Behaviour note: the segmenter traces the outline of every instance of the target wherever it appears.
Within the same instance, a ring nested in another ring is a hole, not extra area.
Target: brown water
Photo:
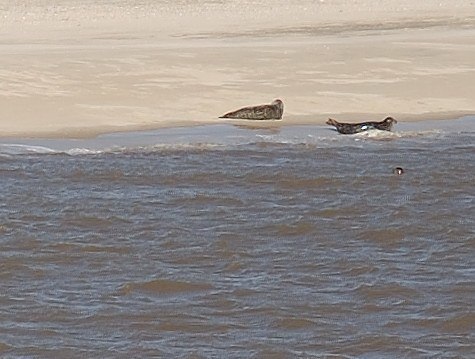
[[[89,141],[5,141],[0,147],[1,202],[0,207],[0,353],[7,358],[146,358],[470,358],[475,354],[475,264],[474,181],[475,174],[473,118],[466,118],[455,131],[450,123],[440,122],[441,130],[419,130],[399,125],[400,132],[343,136],[319,127],[301,127],[271,130],[250,130],[227,127],[167,130],[156,133],[113,135]],[[396,165],[407,169],[402,177],[391,174]]]

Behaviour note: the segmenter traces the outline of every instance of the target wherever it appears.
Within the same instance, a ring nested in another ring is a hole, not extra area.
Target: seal
[[[220,118],[244,119],[253,120],[262,120],[281,119],[283,114],[284,107],[283,103],[280,99],[276,99],[270,104],[244,107],[240,109],[227,113],[219,117]]]
[[[404,173],[404,169],[401,167],[397,167],[393,169],[393,173],[397,175],[402,175]]]
[[[354,134],[358,133],[372,129],[376,129],[386,131],[391,131],[393,124],[398,122],[394,118],[390,117],[387,117],[383,120],[378,122],[374,121],[358,123],[341,123],[333,119],[329,118],[326,124],[334,126],[339,133],[344,134]]]

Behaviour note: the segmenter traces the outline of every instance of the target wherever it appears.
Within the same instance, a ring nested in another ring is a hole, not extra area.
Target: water
[[[5,358],[128,358],[132,357],[197,358],[467,358],[474,355],[475,242],[474,177],[474,117],[459,120],[396,125],[396,133],[373,132],[354,136],[341,136],[325,127],[310,126],[263,129],[248,129],[222,125],[103,136],[90,140],[3,140],[0,149],[1,194],[0,215],[0,320],[0,351]],[[401,177],[391,173],[396,165],[407,170]]]

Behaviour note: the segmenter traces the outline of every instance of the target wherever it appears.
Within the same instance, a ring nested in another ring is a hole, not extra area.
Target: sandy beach
[[[131,1],[53,0],[11,1],[0,0],[0,137],[89,137],[102,133],[201,124],[234,123],[217,117],[226,112],[243,106],[270,102],[279,97],[285,102],[284,119],[270,125],[323,124],[329,116],[345,121],[378,120],[388,115],[404,121],[450,118],[475,113],[475,96],[472,89],[475,79],[475,1],[417,1],[294,1],[279,5],[269,0],[245,1]]]
[[[474,269],[475,173],[475,0],[0,0],[0,265],[0,358],[297,358],[471,358],[475,352]],[[244,106],[270,103],[275,97],[284,100],[284,119],[267,121],[229,120],[218,116]],[[325,123],[328,117],[349,122],[380,120],[389,115],[399,120],[392,131],[371,130],[344,136]]]

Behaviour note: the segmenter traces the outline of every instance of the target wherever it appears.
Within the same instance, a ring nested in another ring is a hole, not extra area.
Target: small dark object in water
[[[276,99],[270,104],[253,106],[245,107],[225,114],[219,117],[221,118],[244,119],[253,120],[260,120],[281,119],[283,114],[283,103],[280,99]]]
[[[403,168],[399,167],[397,167],[393,169],[393,173],[397,175],[402,175],[404,172]]]
[[[375,121],[366,122],[358,123],[341,123],[337,121],[330,118],[326,123],[326,124],[334,126],[339,133],[344,134],[354,134],[358,133],[372,129],[375,129],[387,131],[391,131],[393,124],[398,122],[392,117],[388,117],[383,120],[379,122]]]

